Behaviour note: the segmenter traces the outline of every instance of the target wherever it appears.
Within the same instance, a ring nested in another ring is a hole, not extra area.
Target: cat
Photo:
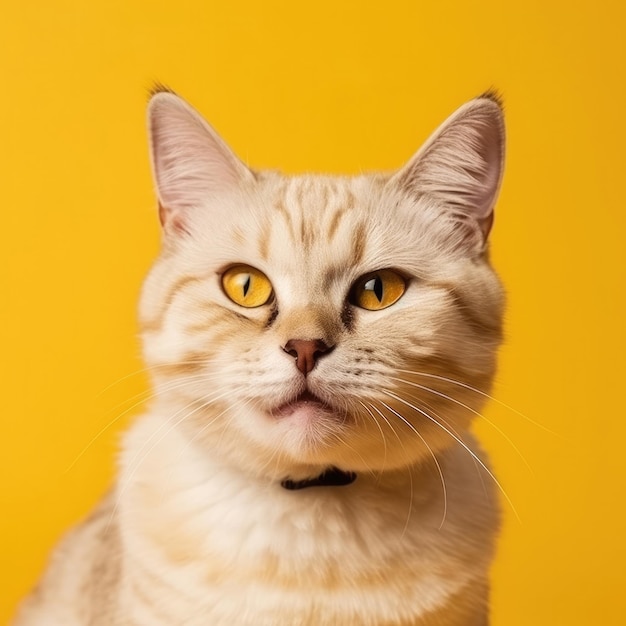
[[[152,375],[154,396],[147,412],[134,423],[123,440],[118,482],[89,518],[65,536],[36,590],[22,603],[15,626],[432,626],[485,626],[489,622],[488,574],[499,526],[497,482],[468,426],[481,409],[492,383],[502,334],[503,290],[488,260],[488,240],[503,170],[505,134],[502,105],[492,92],[469,101],[448,118],[404,167],[394,173],[347,177],[256,172],[245,166],[192,106],[169,90],[153,92],[148,108],[150,151],[163,234],[163,250],[144,284],[139,313],[145,360]]]

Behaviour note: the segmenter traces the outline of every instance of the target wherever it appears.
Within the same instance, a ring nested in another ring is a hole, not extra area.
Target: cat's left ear
[[[179,233],[187,231],[188,215],[190,210],[204,205],[209,198],[236,188],[245,182],[254,180],[254,175],[238,158],[203,117],[181,98],[167,90],[153,94],[148,106],[148,128],[152,169],[158,194],[160,219],[166,233]]]
[[[440,126],[407,165],[390,180],[413,194],[430,199],[459,224],[458,232],[466,246],[484,248],[493,222],[493,212],[502,179],[505,145],[505,130],[502,106],[498,97],[490,92],[463,105]]]

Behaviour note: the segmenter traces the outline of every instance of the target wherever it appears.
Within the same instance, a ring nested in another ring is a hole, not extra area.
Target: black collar
[[[348,485],[355,481],[357,476],[354,472],[346,472],[334,467],[330,467],[317,477],[296,481],[289,479],[281,480],[281,486],[288,490],[297,490],[309,487],[322,486],[343,486]]]

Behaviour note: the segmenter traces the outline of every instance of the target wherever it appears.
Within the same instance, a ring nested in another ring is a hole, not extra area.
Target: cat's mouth
[[[290,400],[278,406],[272,411],[272,415],[278,418],[287,417],[299,411],[314,412],[326,411],[325,412],[333,411],[333,407],[328,403],[317,396],[307,389]]]

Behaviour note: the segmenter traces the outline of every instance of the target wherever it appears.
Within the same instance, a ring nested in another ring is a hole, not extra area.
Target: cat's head
[[[487,241],[502,173],[504,146],[503,114],[497,99],[490,95],[474,99],[457,110],[398,173],[340,177],[306,175],[289,177],[269,172],[254,172],[241,162],[199,114],[175,94],[164,92],[152,96],[148,114],[151,154],[163,229],[163,251],[145,284],[140,313],[146,361],[152,369],[160,411],[167,411],[170,427],[186,429],[193,441],[247,470],[276,478],[311,476],[330,466],[356,471],[402,468],[455,443],[481,406],[494,374],[496,352],[501,337],[502,291],[487,259]]]

